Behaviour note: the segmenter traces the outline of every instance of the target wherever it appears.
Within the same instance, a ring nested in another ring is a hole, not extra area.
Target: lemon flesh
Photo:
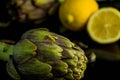
[[[87,25],[87,29],[88,33],[93,40],[101,44],[107,44],[115,42],[119,40],[120,38],[120,13],[116,8],[110,7],[105,7],[98,10],[98,11],[91,16],[89,20]]]

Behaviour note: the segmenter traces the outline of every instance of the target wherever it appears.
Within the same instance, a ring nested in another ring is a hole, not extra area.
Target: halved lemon
[[[88,21],[87,27],[87,31],[91,38],[92,39],[98,43],[102,44],[106,44],[113,43],[119,40],[120,38],[120,14],[119,10],[113,7],[104,7],[102,8],[101,8],[92,15],[91,16],[89,20]]]

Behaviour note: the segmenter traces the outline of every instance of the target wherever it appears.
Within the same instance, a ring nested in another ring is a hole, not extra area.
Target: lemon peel
[[[95,1],[97,0],[64,0],[63,3],[62,2],[59,8],[59,18],[64,27],[65,27],[70,30],[73,31],[80,31],[84,29],[82,28],[85,28],[87,22],[90,16],[99,9],[99,6],[97,2]]]
[[[69,14],[67,17],[67,20],[68,24],[72,23],[74,21],[74,17],[73,16]]]

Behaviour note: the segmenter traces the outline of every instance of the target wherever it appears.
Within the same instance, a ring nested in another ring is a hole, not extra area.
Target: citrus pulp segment
[[[120,13],[116,8],[110,7],[105,7],[100,9],[92,15],[88,21],[87,27],[87,31],[91,38],[95,41],[102,44],[106,44],[115,42],[119,40],[120,38]]]

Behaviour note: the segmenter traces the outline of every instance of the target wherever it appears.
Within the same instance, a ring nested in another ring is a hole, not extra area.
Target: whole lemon
[[[73,31],[77,31],[82,30],[85,25],[87,22],[90,16],[99,9],[99,6],[97,2],[95,1],[97,0],[64,0],[61,4],[59,10],[59,16],[60,20],[63,25],[64,26],[68,29]]]

